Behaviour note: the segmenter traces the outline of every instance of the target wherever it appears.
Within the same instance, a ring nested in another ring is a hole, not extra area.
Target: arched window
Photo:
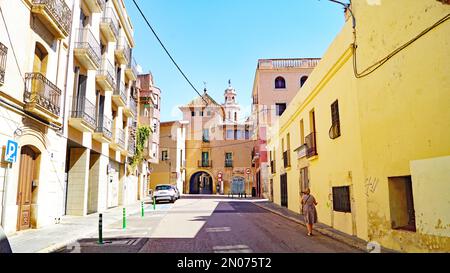
[[[300,87],[302,87],[306,82],[308,78],[308,76],[303,76],[302,78],[301,76],[300,83]]]
[[[286,87],[286,83],[284,78],[280,76],[275,79],[275,88],[278,89],[285,89]]]

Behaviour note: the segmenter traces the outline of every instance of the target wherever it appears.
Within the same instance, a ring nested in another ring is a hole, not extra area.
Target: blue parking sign
[[[18,143],[12,140],[8,140],[6,150],[5,157],[5,161],[12,163],[14,163],[17,161],[18,149]]]

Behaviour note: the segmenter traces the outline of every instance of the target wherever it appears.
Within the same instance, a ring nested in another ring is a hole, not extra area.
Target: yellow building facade
[[[446,46],[450,43],[449,5],[434,0],[420,1],[381,1],[377,3],[359,0],[352,2],[352,10],[355,17],[355,32],[350,16],[341,32],[332,43],[321,61],[280,119],[279,128],[271,137],[268,144],[274,202],[283,205],[296,212],[300,212],[301,191],[309,186],[318,201],[318,211],[319,221],[341,231],[395,250],[409,252],[446,252],[450,250],[450,125],[450,79],[448,72],[450,61],[450,52]],[[353,46],[356,40],[356,50]]]

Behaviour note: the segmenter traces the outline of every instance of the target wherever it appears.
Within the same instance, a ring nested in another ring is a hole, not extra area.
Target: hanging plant
[[[152,132],[151,128],[148,126],[139,126],[137,130],[135,155],[131,158],[131,161],[129,167],[129,171],[130,173],[134,172],[135,169],[136,171],[136,167],[144,161],[144,150],[145,144],[148,140]]]

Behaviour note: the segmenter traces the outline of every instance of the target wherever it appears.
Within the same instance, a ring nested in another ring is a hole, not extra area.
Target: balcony
[[[135,100],[131,97],[130,97],[128,101],[128,104],[126,108],[124,108],[124,112],[126,116],[131,117],[137,117],[137,104]]]
[[[198,163],[198,167],[203,168],[212,168],[212,161],[210,160],[199,160]]]
[[[58,120],[60,116],[60,104],[61,90],[55,85],[48,80],[43,74],[39,73],[26,73],[25,78],[25,90],[24,94],[25,110],[35,114],[48,121],[60,124]]]
[[[314,157],[314,156],[318,155],[317,151],[316,142],[316,135],[314,131],[313,133],[312,133],[305,137],[305,142],[307,147],[306,156],[308,158]]]
[[[128,78],[128,79],[133,81],[137,80],[138,73],[137,68],[137,63],[135,59],[133,58],[131,58],[131,62],[129,62],[126,68],[125,73],[125,74]]]
[[[113,143],[111,143],[111,147],[114,149],[122,151],[124,151],[126,150],[125,139],[125,133],[124,129],[120,128],[116,128],[114,134],[114,136]]]
[[[72,105],[71,117],[69,121],[69,125],[77,129],[82,132],[89,132],[93,133],[97,127],[96,106],[85,97],[81,97],[79,98],[73,98]]]
[[[136,140],[134,138],[130,138],[129,140],[128,147],[128,156],[133,157],[135,155],[136,149]]]
[[[72,12],[66,4],[64,0],[32,0],[32,7],[31,12],[39,18],[48,29],[55,37],[57,39],[63,39],[69,36],[71,26]]]
[[[5,45],[0,42],[0,85],[1,87],[4,83],[5,77],[6,64],[7,58],[7,53],[8,49]]]
[[[112,7],[106,7],[104,11],[100,24],[100,30],[103,35],[107,41],[108,42],[117,42],[118,40],[117,41],[119,34],[119,26],[118,19]]]
[[[122,65],[128,65],[130,61],[131,55],[131,49],[129,46],[126,38],[122,36],[119,39],[116,46],[115,55],[119,64]]]
[[[96,70],[100,68],[101,62],[101,53],[100,44],[94,35],[89,28],[84,28],[80,29],[77,29],[77,35],[74,50],[74,54],[78,61],[88,70]]]
[[[113,90],[116,86],[115,77],[115,68],[107,58],[103,58],[102,62],[101,67],[98,71],[96,77],[96,81],[99,86],[105,91],[109,91]]]
[[[126,106],[127,102],[127,97],[126,92],[125,85],[122,81],[114,90],[113,94],[112,99],[115,104],[119,106]]]
[[[233,160],[231,159],[225,159],[225,167],[228,168],[233,168]]]
[[[290,156],[290,151],[288,150],[289,151],[285,151],[283,154],[283,156],[284,168],[288,168],[291,167]]]
[[[104,116],[102,117],[103,121],[99,123],[96,129],[93,137],[97,140],[102,143],[111,143],[112,139],[112,121],[109,117]]]
[[[83,1],[91,13],[98,13],[102,12],[105,6],[105,0],[83,0]]]

